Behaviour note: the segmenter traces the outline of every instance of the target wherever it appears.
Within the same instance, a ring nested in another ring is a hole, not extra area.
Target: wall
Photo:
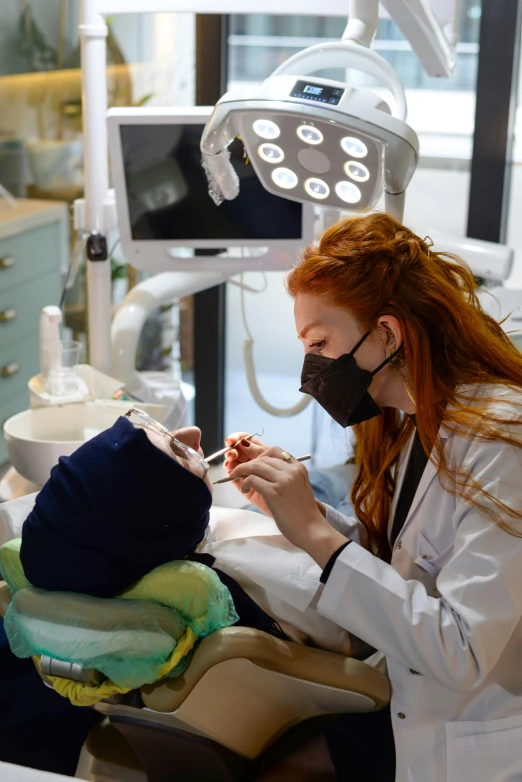
[[[0,4],[1,13],[0,36],[0,74],[10,74],[28,72],[28,60],[20,51],[18,37],[22,6],[20,0],[4,0]],[[56,46],[60,6],[59,0],[53,0],[53,2],[43,2],[39,0],[39,2],[33,2],[31,6],[34,19],[43,34],[51,45]],[[68,3],[74,11],[74,3]]]

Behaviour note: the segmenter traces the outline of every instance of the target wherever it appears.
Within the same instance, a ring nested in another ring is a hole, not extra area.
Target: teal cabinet
[[[20,199],[18,210],[0,203],[0,464],[8,460],[8,456],[2,430],[5,419],[29,407],[27,385],[29,378],[39,372],[39,352],[38,337],[39,317],[42,307],[51,304],[59,304],[63,276],[66,269],[69,250],[67,208],[64,204]]]

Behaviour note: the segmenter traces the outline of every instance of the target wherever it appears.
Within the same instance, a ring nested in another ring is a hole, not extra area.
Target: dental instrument
[[[224,448],[212,454],[208,457],[205,457],[205,460],[208,462],[212,461],[217,458],[223,455],[233,449],[237,447],[244,440],[248,441],[255,436],[261,436],[263,435],[251,434],[237,440],[233,445],[224,447]]]
[[[235,479],[230,477],[226,477],[228,478],[221,479],[217,481],[213,482],[213,485],[216,485],[225,483],[236,480],[241,480],[241,478],[237,478]],[[312,458],[311,454],[307,454],[299,457],[295,457],[296,461],[301,462],[307,461],[308,460]],[[287,459],[283,460],[287,461]]]

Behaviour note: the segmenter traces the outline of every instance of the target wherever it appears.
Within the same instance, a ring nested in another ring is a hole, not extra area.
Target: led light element
[[[360,158],[364,158],[368,154],[368,150],[366,145],[360,140],[353,137],[344,137],[341,141],[342,148],[345,152],[353,157]]]
[[[339,198],[346,203],[354,204],[359,202],[362,196],[361,192],[357,186],[351,182],[345,181],[341,181],[336,184],[335,191]]]
[[[366,182],[370,177],[370,173],[367,167],[361,163],[351,160],[345,164],[344,169],[347,175],[352,179],[357,182]]]
[[[327,184],[323,180],[316,178],[310,178],[304,182],[304,187],[305,191],[312,197],[319,199],[327,198],[330,192],[330,189]]]
[[[282,149],[278,146],[274,144],[268,143],[264,143],[259,147],[258,152],[260,157],[267,162],[276,164],[282,162],[284,158],[284,153]]]
[[[297,134],[300,139],[306,143],[316,145],[322,143],[324,138],[320,130],[310,125],[302,125],[297,128]]]
[[[294,171],[287,168],[282,167],[274,170],[271,176],[275,184],[284,189],[293,189],[298,183],[298,178]]]
[[[256,134],[262,138],[270,140],[278,138],[281,132],[279,127],[274,121],[263,119],[258,119],[253,124],[253,129]]]

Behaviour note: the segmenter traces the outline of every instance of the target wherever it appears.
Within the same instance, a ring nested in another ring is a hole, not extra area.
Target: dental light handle
[[[50,341],[60,341],[60,325],[62,321],[62,313],[59,307],[54,305],[50,305],[43,308],[40,315],[39,330],[40,367],[42,372],[45,362],[43,352],[43,344]],[[60,355],[57,351],[57,357]]]
[[[260,408],[271,415],[278,417],[292,417],[304,411],[313,398],[305,395],[296,405],[286,408],[279,408],[272,405],[264,398],[259,388],[257,381],[253,355],[253,340],[247,339],[244,343],[244,362],[247,381],[250,392],[253,398]]]
[[[377,31],[379,16],[379,0],[348,0],[348,23],[343,35],[343,40],[351,40],[369,48]]]
[[[392,115],[404,121],[407,114],[407,107],[404,89],[398,76],[390,64],[380,55],[376,52],[350,40],[343,40],[336,42],[329,42],[311,47],[296,54],[281,65],[272,73],[270,78],[285,75],[305,76],[319,70],[343,67],[355,69],[378,78],[390,91],[394,99],[396,106],[392,108]]]

